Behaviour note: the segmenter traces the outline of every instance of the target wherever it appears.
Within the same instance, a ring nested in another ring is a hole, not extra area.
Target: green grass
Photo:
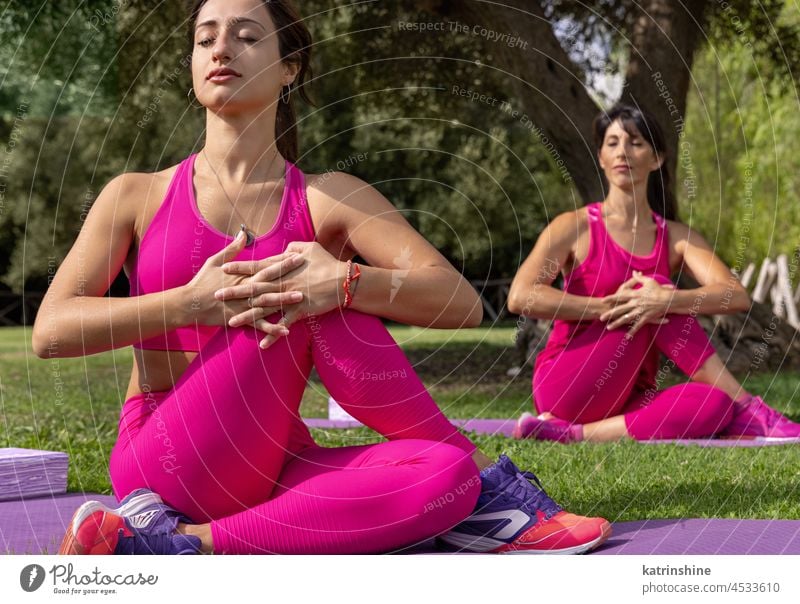
[[[584,514],[599,514],[616,521],[650,518],[711,517],[756,518],[800,518],[800,446],[704,449],[669,445],[646,445],[629,442],[565,446],[472,434],[474,440],[491,458],[505,451],[523,468],[537,473],[552,496],[568,508]],[[65,451],[70,454],[69,490],[110,494],[107,457],[116,438],[118,418],[130,374],[132,356],[130,348],[74,359],[37,359],[30,349],[29,328],[2,328],[0,338],[0,445]],[[444,411],[451,418],[488,417],[515,417],[531,406],[529,370],[514,378],[505,375],[508,368],[519,363],[519,354],[513,347],[514,327],[510,326],[453,331],[392,327],[391,331]],[[744,385],[793,418],[800,419],[800,385],[796,377],[787,373],[750,376]],[[315,439],[324,447],[378,442],[382,439],[369,429],[313,430]],[[314,375],[300,408],[305,417],[325,417],[327,393]]]

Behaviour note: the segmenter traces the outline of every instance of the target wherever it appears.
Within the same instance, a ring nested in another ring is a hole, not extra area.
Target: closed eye
[[[205,38],[207,39],[200,40],[197,44],[202,47],[207,47],[213,44],[214,40],[213,38]],[[237,37],[237,39],[250,43],[258,41],[254,38],[248,37],[240,37]]]

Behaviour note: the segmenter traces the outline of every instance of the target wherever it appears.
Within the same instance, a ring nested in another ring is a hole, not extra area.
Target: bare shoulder
[[[104,187],[97,199],[99,202],[102,198],[107,203],[111,202],[120,209],[131,209],[135,215],[154,193],[161,188],[166,189],[171,175],[175,169],[175,165],[165,170],[151,173],[139,172],[125,172],[114,177]]]
[[[341,173],[337,172],[326,172],[319,174],[305,174],[306,194],[309,202],[313,204],[323,204],[335,202],[334,194],[337,189],[341,188],[341,184],[336,181],[341,180]]]
[[[152,172],[128,172],[121,174],[110,181],[106,188],[110,188],[117,200],[117,206],[131,218],[137,236],[141,235],[158,209],[165,196],[170,183],[178,165],[173,165],[163,170]]]
[[[146,172],[129,172],[120,176],[126,180],[127,192],[134,195],[147,202],[155,200],[159,201],[163,198],[178,167],[177,164],[162,170],[150,173]]]
[[[667,220],[668,231],[671,245],[679,249],[683,249],[687,245],[708,248],[709,246],[706,240],[699,232],[687,225],[681,222],[672,220]]]
[[[551,237],[558,241],[575,241],[588,230],[588,224],[586,208],[582,207],[575,210],[564,212],[558,215],[551,221],[546,229]]]
[[[96,223],[100,229],[105,229],[112,220],[116,230],[131,231],[136,222],[139,211],[137,206],[142,188],[143,180],[137,173],[123,173],[112,178],[102,189],[92,204],[84,230],[93,227]]]

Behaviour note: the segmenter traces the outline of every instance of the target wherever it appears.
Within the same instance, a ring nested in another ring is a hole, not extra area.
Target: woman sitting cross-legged
[[[373,187],[345,173],[307,174],[300,171],[291,91],[303,88],[310,60],[311,38],[302,20],[287,0],[198,0],[191,15],[192,72],[196,96],[207,112],[203,150],[160,173],[122,175],[106,187],[93,205],[76,242],[50,285],[34,330],[34,349],[44,357],[52,333],[59,338],[58,354],[74,356],[134,345],[134,367],[108,469],[120,508],[89,501],[77,510],[59,551],[70,554],[295,553],[339,554],[392,552],[438,535],[448,545],[471,551],[536,553],[589,551],[609,536],[609,522],[567,513],[504,454],[495,464],[445,418],[379,317],[421,326],[448,328],[479,325],[482,313],[479,299],[466,280]],[[375,444],[337,447],[318,446],[298,413],[312,366],[330,393],[350,414],[389,440]],[[131,280],[131,298],[107,298],[102,296],[123,265]],[[394,261],[404,251],[409,264],[398,287]],[[353,264],[356,255],[369,264]]]
[[[742,388],[720,359],[694,315],[738,312],[749,308],[749,296],[736,278],[699,234],[677,220],[666,164],[666,149],[661,129],[654,119],[640,108],[620,104],[595,119],[595,138],[599,161],[609,185],[606,200],[557,216],[544,231],[513,281],[509,297],[509,310],[525,316],[555,320],[545,347],[536,358],[532,384],[533,398],[539,416],[527,412],[518,420],[513,436],[559,441],[608,441],[627,437],[640,440],[712,437],[743,437],[792,438],[800,436],[800,427]],[[691,379],[686,383],[659,390],[656,382],[660,352]],[[669,277],[684,270],[701,285],[695,289],[676,289]],[[563,292],[551,286],[560,272],[564,275]]]

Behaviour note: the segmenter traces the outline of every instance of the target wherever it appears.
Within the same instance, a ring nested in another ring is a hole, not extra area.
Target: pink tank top
[[[218,230],[205,220],[197,207],[192,178],[196,154],[192,154],[180,163],[172,178],[166,195],[141,240],[135,265],[130,276],[130,296],[137,296],[174,288],[188,283],[201,268],[206,259],[232,242],[234,238]],[[282,253],[291,241],[314,241],[315,233],[308,209],[304,173],[288,159],[285,163],[285,186],[276,220],[270,231],[259,237],[248,247],[244,248],[235,259],[240,260],[261,259]],[[194,325],[179,328],[133,344],[134,348],[165,350],[199,351],[221,326]]]
[[[563,291],[576,295],[595,297],[602,297],[615,293],[620,285],[631,278],[634,270],[639,271],[645,276],[660,275],[670,279],[668,226],[665,219],[655,212],[651,213],[657,229],[653,250],[646,256],[634,255],[616,243],[606,230],[602,216],[602,201],[587,205],[587,217],[589,224],[590,237],[588,254],[585,260],[564,277]],[[537,357],[537,364],[555,356],[566,346],[570,339],[588,327],[592,321],[569,321],[556,319],[546,345]]]

